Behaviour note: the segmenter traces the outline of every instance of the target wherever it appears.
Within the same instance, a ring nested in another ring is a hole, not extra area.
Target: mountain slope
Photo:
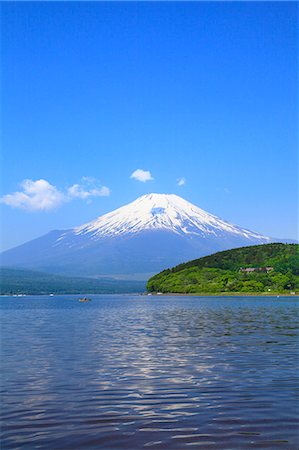
[[[147,287],[149,292],[195,293],[208,294],[246,292],[269,293],[290,293],[290,291],[299,290],[299,244],[292,244],[273,243],[269,244],[239,248],[214,254],[165,270],[148,280]]]
[[[205,211],[175,195],[149,194],[141,197],[133,202],[83,225],[70,230],[52,231],[46,235],[5,252],[1,256],[3,265],[41,270],[53,273],[90,276],[97,275],[116,276],[126,274],[133,279],[137,276],[146,278],[151,274],[170,266],[216,251],[247,245],[252,245],[271,242],[270,238],[231,224]]]

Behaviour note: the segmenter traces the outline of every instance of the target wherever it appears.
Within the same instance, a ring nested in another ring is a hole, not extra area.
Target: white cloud
[[[100,185],[96,180],[90,177],[84,177],[81,179],[82,183],[80,184],[74,184],[68,188],[68,196],[71,198],[75,198],[86,199],[91,197],[108,196],[110,195],[110,190],[108,187]]]
[[[180,177],[182,178],[178,178],[177,181],[177,185],[180,186],[184,186],[186,183],[186,181],[184,177]]]
[[[24,209],[30,211],[45,211],[53,209],[59,206],[66,201],[65,195],[47,181],[43,179],[34,181],[29,179],[22,181],[21,185],[22,191],[18,191],[11,194],[4,195],[0,200],[3,203],[12,207]]]
[[[136,179],[137,180],[143,182],[149,181],[154,179],[151,174],[150,171],[146,171],[142,169],[137,169],[131,174],[130,178]]]
[[[23,209],[29,211],[47,211],[52,210],[71,200],[76,198],[83,199],[90,199],[90,197],[107,196],[110,194],[109,188],[105,186],[101,186],[95,179],[89,179],[84,177],[81,184],[75,184],[69,187],[65,192],[60,190],[55,186],[49,183],[47,180],[41,179],[35,181],[28,179],[23,181],[20,186],[21,186],[22,190],[4,196],[0,198],[0,202],[12,207]]]

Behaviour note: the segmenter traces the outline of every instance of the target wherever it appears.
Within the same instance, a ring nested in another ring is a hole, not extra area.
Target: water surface
[[[203,449],[299,449],[298,420],[298,366],[297,339],[298,301],[293,298],[220,298],[188,297],[105,296],[97,295],[88,303],[78,303],[78,296],[0,298],[1,317],[2,401],[1,413],[2,425],[1,449],[137,449],[141,448],[162,449],[198,448]]]

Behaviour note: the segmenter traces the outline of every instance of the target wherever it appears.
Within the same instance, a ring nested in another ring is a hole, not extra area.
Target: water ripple
[[[285,298],[250,299],[192,298],[153,298],[130,296],[95,296],[90,304],[81,304],[71,296],[55,297],[1,298],[2,329],[1,448],[6,449],[142,449],[174,449],[191,448],[231,450],[236,449],[299,449],[298,418],[298,309],[296,300]]]

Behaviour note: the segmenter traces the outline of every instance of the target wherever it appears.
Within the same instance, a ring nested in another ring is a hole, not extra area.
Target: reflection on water
[[[298,369],[296,327],[298,315],[297,301],[293,298],[242,299],[166,297],[161,298],[128,296],[94,296],[91,303],[85,304],[70,296],[50,297],[1,298],[2,327],[1,331],[2,343],[2,449],[137,449],[141,448],[164,449],[200,448],[205,449],[299,449],[298,423]]]

